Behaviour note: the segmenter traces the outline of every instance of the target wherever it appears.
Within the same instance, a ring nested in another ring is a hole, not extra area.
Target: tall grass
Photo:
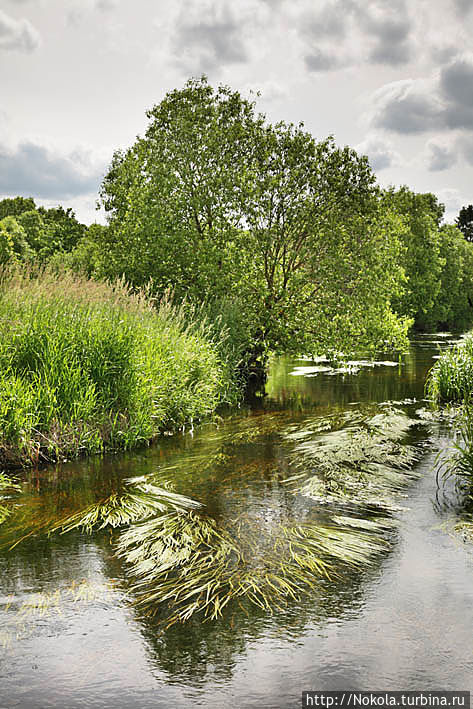
[[[237,398],[238,388],[232,369],[222,359],[222,327],[217,334],[203,318],[194,318],[166,300],[156,303],[144,292],[132,294],[123,282],[110,285],[67,274],[45,271],[35,275],[11,270],[2,273],[0,279],[0,463],[15,465],[109,449],[128,449],[151,440],[162,431],[174,429],[211,413],[219,403]]]
[[[470,334],[462,341],[443,354],[431,370],[428,376],[426,384],[426,392],[429,398],[436,404],[450,402],[462,402],[466,400],[470,400],[473,393],[473,336]]]

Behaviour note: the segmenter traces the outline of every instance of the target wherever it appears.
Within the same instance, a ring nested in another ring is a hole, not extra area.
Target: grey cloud
[[[319,72],[336,70],[342,66],[341,60],[336,56],[318,49],[316,49],[304,57],[304,61],[307,68],[310,72]]]
[[[453,0],[456,9],[459,15],[463,15],[469,13],[473,7],[473,0]]]
[[[351,8],[348,3],[339,0],[327,5],[316,13],[306,14],[302,16],[300,26],[302,34],[306,36],[308,40],[325,38],[332,39],[343,39],[347,32],[349,11]]]
[[[404,1],[398,0],[398,2],[391,3],[387,12],[385,4],[373,3],[362,7],[358,7],[357,20],[361,30],[374,38],[375,42],[374,46],[369,53],[369,60],[374,63],[386,64],[395,66],[407,62],[411,56],[411,47],[409,42],[411,29],[411,24]]]
[[[429,93],[418,90],[414,81],[402,81],[387,86],[374,97],[376,106],[373,121],[375,127],[403,134],[410,134],[421,133],[440,127],[442,119],[442,108],[436,100]]]
[[[432,141],[428,141],[426,157],[427,166],[430,171],[443,171],[448,169],[457,163],[457,156],[453,148],[450,146]]]
[[[400,23],[396,26],[394,23],[388,28],[387,24],[378,37],[376,45],[371,51],[369,55],[370,62],[395,66],[407,63],[411,57],[412,53],[411,47],[406,36],[404,36],[404,31]],[[389,39],[385,39],[382,35],[389,35]]]
[[[68,198],[97,191],[103,170],[91,165],[87,155],[79,151],[68,156],[54,155],[43,146],[30,142],[22,142],[13,150],[0,145],[0,194],[9,195],[23,194],[31,195],[46,199],[59,199]]]
[[[40,35],[30,22],[25,19],[16,20],[0,10],[0,49],[7,50],[14,50],[29,53],[35,50],[41,44]]]
[[[393,0],[388,4],[383,0],[328,0],[321,9],[301,14],[298,24],[299,33],[305,45],[304,58],[308,71],[328,71],[346,65],[346,61],[336,57],[351,56],[351,62],[358,63],[366,60],[370,63],[396,66],[406,63],[412,56],[411,37],[412,26],[404,0]],[[338,48],[333,51],[334,44]]]
[[[172,40],[172,49],[177,59],[177,63],[194,72],[208,72],[225,65],[237,63],[246,63],[249,59],[249,54],[243,39],[243,25],[228,5],[221,7],[215,4],[201,11],[197,17],[192,12],[188,18],[185,7],[181,13],[176,24],[176,30]]]
[[[453,128],[473,128],[473,61],[470,59],[458,59],[440,71],[440,91],[442,96],[446,102],[446,107],[445,118],[447,126]]]

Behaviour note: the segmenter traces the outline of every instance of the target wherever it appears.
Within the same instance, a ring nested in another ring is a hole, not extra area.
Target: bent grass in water
[[[64,533],[76,530],[87,532],[109,528],[113,530],[117,556],[124,561],[132,582],[130,589],[138,609],[147,614],[157,615],[164,624],[184,622],[198,613],[204,620],[220,617],[229,604],[249,602],[269,612],[347,572],[374,563],[389,547],[386,533],[393,525],[394,496],[414,475],[410,467],[416,458],[413,448],[399,443],[414,421],[393,412],[369,417],[354,411],[349,417],[336,415],[303,423],[297,431],[293,426],[285,436],[293,451],[292,466],[295,474],[286,486],[289,502],[272,515],[257,507],[231,515],[211,516],[199,502],[176,493],[163,478],[153,475],[126,480],[119,490],[87,507],[55,521],[39,520],[32,532]],[[293,497],[289,492],[311,498],[301,505],[302,498]],[[331,426],[340,429],[327,432]]]

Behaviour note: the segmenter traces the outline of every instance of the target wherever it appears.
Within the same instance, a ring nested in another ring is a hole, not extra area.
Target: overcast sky
[[[201,0],[0,0],[0,196],[33,195],[40,204],[72,206],[82,221],[104,220],[94,209],[98,186],[114,150],[129,146],[146,127],[145,112],[168,91],[205,72],[213,84],[225,83],[247,94],[251,89],[263,92],[257,106],[272,120],[303,121],[307,129],[320,139],[332,133],[339,144],[348,144],[367,154],[382,184],[407,184],[416,191],[434,191],[447,206],[447,216],[453,220],[460,206],[473,202],[473,0]]]

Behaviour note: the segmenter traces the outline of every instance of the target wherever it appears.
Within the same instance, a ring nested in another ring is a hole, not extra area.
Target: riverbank
[[[14,270],[2,273],[0,285],[0,465],[5,468],[30,465],[104,451],[127,450],[147,443],[163,432],[171,431],[209,415],[222,403],[233,403],[239,398],[239,386],[233,362],[225,361],[225,330],[164,301],[157,305],[143,291],[133,295],[123,283],[108,285],[76,276],[45,271],[35,277]]]

